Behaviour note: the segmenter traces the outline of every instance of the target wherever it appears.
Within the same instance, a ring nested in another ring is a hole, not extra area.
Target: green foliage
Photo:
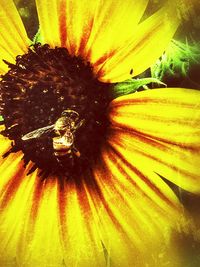
[[[42,43],[42,38],[40,30],[40,28],[37,33],[35,35],[33,39],[33,44],[38,43]]]
[[[151,68],[151,76],[160,80],[163,80],[163,77],[167,75],[172,76],[178,74],[183,75],[181,76],[186,76],[191,65],[195,63],[199,63],[200,61],[200,43],[188,44],[187,40],[185,43],[176,40],[172,40],[168,48],[158,61]]]
[[[133,79],[127,80],[123,82],[119,83],[117,83],[114,87],[113,91],[114,97],[118,97],[124,95],[125,95],[136,92],[139,88],[145,89],[149,89],[147,85],[151,83],[154,83],[166,86],[165,84],[156,78],[154,78],[148,77],[150,78]]]

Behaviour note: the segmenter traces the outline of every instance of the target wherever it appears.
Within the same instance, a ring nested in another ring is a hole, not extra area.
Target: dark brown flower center
[[[108,95],[110,85],[99,82],[94,76],[91,66],[78,57],[71,57],[66,48],[58,48],[52,49],[47,45],[36,44],[29,49],[28,53],[22,56],[17,56],[15,65],[6,62],[11,69],[1,78],[0,87],[2,101],[1,105],[5,128],[2,134],[13,140],[13,148],[6,154],[23,150],[25,166],[31,160],[34,164],[32,171],[37,168],[41,168],[41,173],[45,178],[50,174],[55,174],[64,177],[75,176],[86,169],[90,168],[98,158],[100,148],[105,137],[108,124],[106,112],[110,99]]]

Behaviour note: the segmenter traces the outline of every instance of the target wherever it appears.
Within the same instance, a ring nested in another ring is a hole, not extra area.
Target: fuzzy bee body
[[[76,111],[69,109],[62,111],[61,117],[56,120],[55,124],[37,129],[22,136],[22,140],[24,141],[36,138],[41,138],[53,131],[54,132],[56,136],[52,138],[52,139],[54,154],[58,161],[60,162],[63,157],[66,157],[73,160],[72,161],[73,163],[74,154],[76,157],[80,157],[80,152],[75,148],[74,144],[75,134],[76,130],[82,126],[84,122],[84,120],[79,120],[79,115]]]

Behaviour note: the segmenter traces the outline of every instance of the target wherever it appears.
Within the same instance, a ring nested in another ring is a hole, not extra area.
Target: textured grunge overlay
[[[22,0],[0,0],[0,183],[0,267],[133,267],[195,267],[200,266],[200,68],[200,6],[198,0]]]

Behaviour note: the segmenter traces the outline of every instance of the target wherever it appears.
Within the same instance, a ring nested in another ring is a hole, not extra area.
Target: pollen
[[[12,148],[3,156],[5,157],[10,153],[14,153],[18,151],[22,151],[24,155],[24,167],[30,162],[32,162],[32,166],[27,175],[36,169],[40,169],[40,175],[45,178],[52,174],[67,178],[76,177],[93,166],[99,158],[101,146],[105,139],[108,125],[107,114],[107,108],[110,101],[109,90],[112,85],[100,82],[95,78],[92,67],[89,63],[84,61],[79,57],[71,56],[68,52],[66,48],[51,48],[47,45],[35,44],[29,48],[28,53],[24,55],[16,57],[16,64],[12,64],[6,61],[5,62],[9,67],[9,71],[4,75],[1,76],[0,87],[2,115],[4,119],[5,129],[2,134],[12,140]],[[65,119],[65,121],[62,131],[58,132],[55,128],[56,122]],[[65,146],[65,143],[70,140],[68,136],[71,136],[70,145]],[[33,136],[30,138],[23,138],[27,136]],[[76,113],[76,119],[72,116]]]

